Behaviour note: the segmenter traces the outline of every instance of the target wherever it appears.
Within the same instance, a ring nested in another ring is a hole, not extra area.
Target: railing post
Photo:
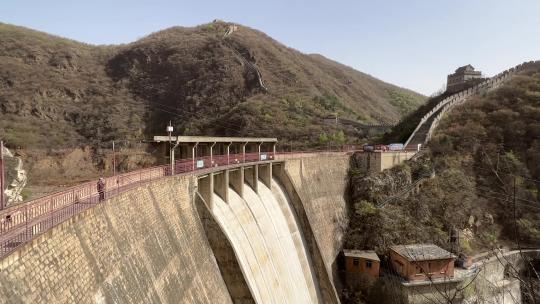
[[[25,208],[25,239],[28,240],[28,205],[26,205]]]
[[[49,198],[49,208],[48,208],[49,210],[48,211],[50,220],[52,223],[52,198],[53,197]]]
[[[171,176],[174,175],[174,161],[175,163],[174,156],[174,149],[171,144],[170,151],[170,168]]]
[[[198,142],[196,142],[194,146],[192,148],[192,170],[190,171],[195,171],[196,166],[195,165],[196,152],[198,144]]]
[[[232,144],[232,142],[228,144],[227,147],[226,152],[227,150],[227,165],[231,164],[230,163],[230,147]]]
[[[258,161],[262,160],[261,159],[261,148],[262,142],[258,144]]]

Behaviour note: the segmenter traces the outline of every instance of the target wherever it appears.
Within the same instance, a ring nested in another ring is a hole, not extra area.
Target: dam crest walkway
[[[216,155],[179,160],[174,162],[174,169],[169,165],[165,165],[148,168],[105,178],[105,190],[104,195],[101,199],[97,187],[97,180],[72,187],[63,191],[44,196],[24,203],[12,206],[0,211],[0,259],[4,258],[25,244],[76,215],[96,205],[147,183],[168,177],[195,174],[199,175],[242,166],[269,163],[292,158],[307,157],[315,155],[332,154],[340,155],[353,153],[353,151],[314,151],[310,152],[265,152],[223,155]]]

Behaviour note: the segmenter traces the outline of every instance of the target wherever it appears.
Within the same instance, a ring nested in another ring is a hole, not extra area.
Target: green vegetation
[[[402,120],[392,128],[392,130],[384,135],[381,142],[398,142],[405,143],[409,137],[415,129],[421,120],[423,116],[429,112],[433,107],[449,95],[450,94],[443,93],[427,100],[424,104],[419,107],[414,111],[404,116]]]
[[[402,243],[433,242],[450,250],[449,233],[453,228],[461,232],[461,251],[472,253],[502,245],[515,247],[518,242],[522,246],[540,246],[540,204],[538,194],[540,187],[540,84],[540,73],[517,75],[501,88],[482,96],[477,96],[448,114],[442,121],[428,146],[428,151],[416,161],[376,174],[365,174],[360,160],[352,171],[351,180],[353,207],[350,230],[346,243],[347,248],[374,248],[383,254],[390,245]],[[407,189],[415,181],[420,181],[406,196],[394,197],[403,189]],[[387,203],[381,208],[371,208],[383,202]],[[513,204],[514,182],[517,200]]]
[[[390,99],[390,103],[399,109],[401,114],[404,115],[408,114],[417,109],[423,102],[423,100],[418,98],[418,96],[405,91],[397,90],[389,90]]]
[[[318,55],[306,55],[284,46],[260,32],[241,26],[231,35],[224,37],[230,23],[216,22],[192,28],[175,27],[155,33],[127,45],[109,46],[93,46],[20,27],[0,23],[0,138],[14,151],[18,148],[29,174],[29,187],[36,187],[31,194],[38,195],[55,185],[66,185],[97,176],[107,170],[103,149],[110,149],[112,140],[135,143],[164,133],[164,126],[171,120],[177,133],[187,135],[257,136],[279,138],[280,149],[303,149],[358,142],[361,134],[352,128],[326,124],[324,118],[337,113],[339,117],[367,121],[393,121],[400,117],[401,111],[390,103],[389,91],[398,91],[414,95],[421,101],[423,96],[386,83]],[[89,154],[75,158],[81,160],[76,165],[83,174],[74,175],[64,170],[63,157],[80,147],[91,147]],[[152,165],[146,159],[153,150],[133,152],[132,169],[140,165]],[[257,65],[268,91],[261,89],[255,72],[248,63]],[[328,134],[328,138],[321,143],[319,134]],[[137,159],[137,153],[145,155],[144,159]]]
[[[327,113],[336,114],[340,117],[348,117],[354,119],[359,116],[362,116],[357,114],[343,103],[337,96],[329,94],[325,94],[321,96],[315,96],[313,99],[316,106],[322,107],[321,114]]]
[[[342,130],[340,130],[336,132],[330,135],[330,136],[325,133],[324,132],[319,135],[318,142],[320,146],[330,145],[337,146],[345,144],[347,142],[347,138],[345,134]]]

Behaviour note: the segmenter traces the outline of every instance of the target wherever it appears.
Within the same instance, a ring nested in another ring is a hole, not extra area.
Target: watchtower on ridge
[[[446,89],[448,93],[453,93],[458,92],[465,89],[472,84],[474,84],[478,79],[482,79],[482,75],[481,71],[476,71],[472,65],[469,64],[464,66],[457,68],[454,73],[447,76],[447,89]]]

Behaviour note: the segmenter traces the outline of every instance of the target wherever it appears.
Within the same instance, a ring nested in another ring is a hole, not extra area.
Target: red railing
[[[163,165],[105,178],[105,188],[101,198],[97,188],[97,181],[88,182],[65,190],[14,206],[5,209],[0,212],[0,259],[9,254],[24,244],[73,216],[107,199],[111,198],[147,182],[173,175],[170,165]],[[337,152],[351,154],[357,150],[349,148],[347,149],[292,152],[279,152],[277,156],[272,152],[220,155],[207,156],[180,160],[174,163],[174,175],[181,174],[214,167],[222,167],[236,164],[275,160],[278,155],[282,158],[286,158],[316,154],[335,153]]]
[[[0,211],[0,258],[4,257],[19,247],[58,224],[106,199],[113,197],[147,182],[172,175],[170,165],[166,165],[139,170],[111,177],[105,178],[105,188],[101,199],[97,187],[97,181],[88,182],[65,190],[14,206]],[[271,160],[275,158],[273,152],[253,153],[209,156],[180,160],[174,163],[174,175],[181,174],[198,170],[231,165],[247,162],[253,162]]]

